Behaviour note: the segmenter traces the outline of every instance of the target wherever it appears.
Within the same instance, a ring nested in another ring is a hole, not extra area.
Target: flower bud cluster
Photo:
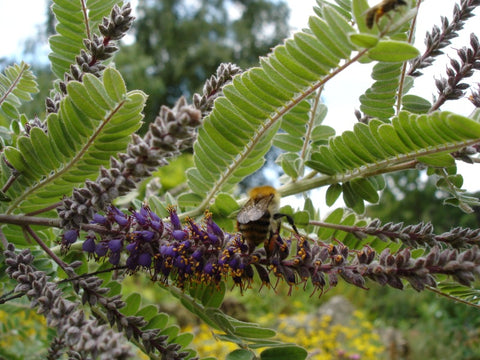
[[[436,108],[447,100],[453,100],[461,98],[465,94],[465,90],[471,86],[468,83],[462,82],[465,78],[473,76],[474,70],[480,70],[480,44],[477,37],[472,33],[470,36],[470,48],[463,47],[457,51],[457,54],[460,59],[460,62],[454,59],[450,59],[450,67],[447,68],[447,78],[440,78],[435,81],[439,94],[439,99],[438,97]]]
[[[67,83],[74,80],[81,81],[84,74],[89,73],[99,77],[106,66],[102,62],[111,58],[118,48],[113,41],[120,40],[126,33],[132,25],[134,18],[131,14],[132,9],[130,3],[127,3],[120,8],[116,3],[113,7],[109,17],[104,17],[102,24],[99,25],[99,29],[102,36],[98,36],[97,34],[93,34],[91,38],[85,39],[83,42],[85,49],[80,50],[80,54],[75,57],[75,64],[70,65],[70,72],[64,74],[64,81],[59,83],[59,86],[62,94],[67,94]],[[46,98],[46,105],[47,113],[57,113],[62,95],[57,93],[53,98]]]
[[[60,358],[62,353],[66,351],[70,357],[82,359],[87,358],[86,354],[92,354],[93,358],[108,359],[123,359],[130,358],[130,348],[124,345],[124,335],[107,329],[105,325],[98,325],[96,321],[85,319],[81,310],[76,310],[80,305],[64,299],[61,291],[54,282],[49,282],[45,273],[35,270],[32,266],[33,257],[28,249],[19,254],[14,253],[14,247],[10,244],[6,252],[7,274],[19,283],[14,291],[24,293],[32,300],[32,307],[38,307],[40,313],[45,315],[48,325],[57,328],[58,338],[51,344],[49,360]],[[148,323],[142,316],[124,315],[120,310],[126,306],[121,295],[106,296],[110,289],[105,287],[101,287],[103,280],[95,276],[91,275],[77,277],[73,268],[80,266],[81,262],[77,261],[64,268],[68,275],[75,291],[82,294],[82,303],[92,306],[100,306],[105,312],[107,320],[111,326],[115,325],[117,330],[124,333],[127,338],[141,341],[146,353],[161,353],[165,358],[179,360],[186,358],[190,354],[167,336],[160,333],[162,329],[156,328],[145,328]],[[65,241],[75,240],[78,234],[71,231],[63,237]]]
[[[126,33],[130,28],[134,19],[134,18],[131,14],[131,7],[130,3],[127,3],[121,8],[116,4],[115,4],[110,14],[109,18],[103,16],[102,24],[99,25],[99,29],[102,35],[105,37],[104,42],[107,42],[111,40],[119,40],[124,37]]]
[[[16,253],[13,245],[9,244],[4,254],[6,259],[7,268],[6,273],[18,283],[14,291],[24,293],[30,299],[32,307],[37,307],[39,313],[44,315],[48,325],[57,329],[58,340],[53,351],[57,354],[61,351],[59,347],[69,348],[69,353],[76,353],[82,358],[90,357],[105,359],[126,359],[132,356],[130,347],[124,344],[122,335],[109,329],[104,325],[99,325],[96,320],[87,320],[82,311],[77,309],[77,304],[63,298],[62,292],[55,283],[49,281],[48,277],[44,272],[36,270],[32,265],[34,258],[29,249]]]
[[[379,256],[378,260],[366,261],[361,261],[369,256],[360,253],[357,259],[358,267],[365,276],[383,285],[387,284],[395,288],[403,289],[402,279],[406,279],[415,290],[420,291],[427,286],[436,287],[436,282],[434,276],[436,274],[442,274],[452,276],[454,280],[465,286],[470,286],[471,284],[480,273],[480,249],[476,246],[463,252],[459,252],[454,249],[448,249],[442,250],[435,245],[424,257],[412,258],[410,249],[405,249],[395,254],[391,254],[388,248],[383,251]]]
[[[79,228],[81,224],[89,222],[96,211],[105,209],[116,198],[127,193],[135,188],[138,181],[150,176],[157,168],[168,164],[167,159],[192,146],[196,136],[196,129],[202,122],[201,112],[187,103],[184,97],[180,97],[173,109],[162,107],[159,115],[150,125],[149,130],[143,138],[135,134],[132,137],[132,142],[128,145],[127,152],[118,154],[118,159],[111,158],[109,169],[101,168],[100,173],[95,181],[86,180],[84,188],[73,190],[72,196],[64,199],[61,207],[57,209],[59,216],[63,221],[63,226],[68,229],[73,228]]]
[[[45,133],[47,133],[47,127],[46,122],[42,122],[38,116],[35,116],[34,119],[33,119],[29,121],[25,124],[25,135],[29,137],[30,135],[31,130],[34,128],[39,128]]]
[[[152,279],[167,283],[170,277],[178,287],[183,287],[186,281],[191,281],[208,283],[220,281],[225,271],[218,263],[221,256],[221,252],[230,238],[213,221],[210,215],[206,216],[204,226],[200,226],[190,219],[185,224],[181,223],[174,209],[169,207],[171,221],[164,221],[147,207],[143,207],[138,211],[133,211],[129,216],[114,207],[110,207],[105,216],[96,214],[93,220],[95,224],[103,226],[108,231],[104,231],[98,236],[90,233],[82,246],[83,250],[96,259],[107,258],[112,265],[120,265],[122,258],[126,267],[132,272],[145,268],[151,272]]]
[[[425,41],[426,49],[424,54],[412,60],[408,75],[414,76],[418,76],[422,75],[421,69],[428,67],[434,62],[436,56],[443,54],[442,49],[451,44],[451,40],[458,36],[458,31],[464,28],[465,21],[474,16],[473,10],[480,5],[480,0],[462,0],[460,4],[455,4],[453,11],[453,17],[451,22],[444,16],[441,17],[441,29],[436,24],[431,31],[427,32]]]
[[[197,94],[193,94],[193,103],[196,108],[200,110],[204,116],[210,112],[213,106],[215,99],[223,95],[222,89],[224,85],[231,81],[234,75],[241,73],[241,69],[234,64],[228,63],[223,63],[217,68],[216,75],[212,75],[205,83],[203,89],[203,95]]]
[[[452,248],[463,249],[480,244],[480,229],[473,229],[457,227],[452,229],[447,232],[440,234],[435,234],[433,226],[430,222],[425,223],[421,222],[417,224],[404,226],[403,222],[397,223],[390,222],[383,225],[379,219],[373,219],[370,223],[363,227],[352,227],[350,231],[360,239],[365,239],[368,235],[372,235],[384,241],[401,241],[405,246],[415,247],[427,245],[431,247],[442,244]]]
[[[189,219],[182,225],[174,209],[170,208],[170,221],[163,221],[146,206],[128,215],[113,207],[103,216],[96,213],[94,221],[105,229],[98,235],[91,233],[83,243],[83,249],[96,259],[106,259],[114,265],[124,265],[132,272],[143,269],[149,271],[152,279],[166,284],[171,283],[183,289],[188,283],[216,284],[230,277],[241,290],[251,287],[256,271],[263,285],[271,286],[271,277],[286,281],[292,287],[310,282],[320,292],[337,285],[339,278],[359,287],[366,288],[366,279],[372,280],[380,284],[402,289],[404,280],[408,281],[414,289],[421,291],[427,286],[436,286],[434,275],[443,274],[451,276],[461,284],[469,285],[480,272],[480,249],[475,245],[463,253],[453,249],[440,250],[438,246],[433,247],[424,257],[412,258],[409,248],[392,255],[388,249],[378,255],[369,245],[360,250],[351,250],[339,241],[336,245],[310,241],[295,234],[296,246],[291,246],[292,239],[284,240],[277,233],[265,242],[265,246],[251,252],[240,234],[224,233],[213,221],[211,215],[207,213],[201,225]]]

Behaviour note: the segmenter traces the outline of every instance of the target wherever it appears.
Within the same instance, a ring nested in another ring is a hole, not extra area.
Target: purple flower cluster
[[[291,291],[295,285],[312,283],[314,291],[323,291],[337,285],[339,278],[365,290],[367,279],[382,284],[402,289],[406,280],[418,292],[428,286],[436,286],[434,275],[439,274],[449,275],[462,284],[470,284],[480,273],[480,248],[475,246],[464,252],[451,249],[442,250],[435,246],[423,257],[413,259],[408,248],[393,254],[386,250],[379,254],[368,245],[359,250],[352,250],[340,242],[326,243],[305,238],[297,234],[285,241],[276,233],[262,246],[251,253],[240,233],[226,233],[213,221],[211,213],[207,213],[200,224],[189,218],[182,224],[173,206],[169,209],[170,221],[164,221],[147,207],[126,214],[114,207],[110,207],[105,215],[96,214],[94,218],[97,235],[91,230],[83,244],[83,249],[96,259],[107,259],[112,264],[126,267],[131,273],[143,269],[149,271],[152,279],[166,283],[170,282],[183,289],[189,283],[217,284],[229,277],[242,290],[250,287],[256,271],[263,285],[271,286],[271,277],[286,281]],[[66,231],[63,240],[71,242],[79,234]],[[290,246],[295,239],[295,246]]]
[[[170,216],[170,221],[164,221],[147,207],[143,207],[138,211],[132,211],[128,216],[115,207],[110,207],[105,215],[95,214],[93,221],[96,225],[100,225],[106,230],[98,234],[90,232],[83,244],[82,249],[97,259],[107,258],[112,265],[120,265],[123,259],[126,267],[132,272],[142,269],[150,270],[153,280],[159,280],[166,283],[170,279],[178,286],[183,287],[186,281],[205,282],[220,282],[225,272],[225,268],[220,266],[222,250],[227,242],[236,235],[225,234],[212,219],[211,214],[206,214],[203,225],[196,224],[192,219],[187,219],[186,224],[181,223],[174,208],[169,208]],[[243,253],[247,254],[246,247]]]

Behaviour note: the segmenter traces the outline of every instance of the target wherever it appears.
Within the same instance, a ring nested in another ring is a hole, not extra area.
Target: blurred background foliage
[[[146,131],[148,123],[154,119],[162,105],[173,106],[177,99],[183,95],[190,101],[194,92],[201,92],[204,81],[214,73],[221,62],[232,62],[244,69],[258,64],[258,58],[269,53],[271,48],[280,43],[288,36],[290,30],[288,25],[289,9],[284,1],[264,0],[204,0],[200,1],[178,0],[139,0],[135,12],[136,19],[127,39],[121,44],[121,51],[116,54],[114,61],[125,80],[129,89],[141,89],[149,96],[145,110],[145,124],[141,131]],[[47,12],[49,16],[42,32],[37,37],[43,38],[54,33],[54,20],[52,12]],[[48,91],[53,77],[47,78],[48,68],[33,69],[37,74],[45,72],[46,80],[40,79],[40,87]],[[42,104],[31,102],[25,112],[33,117],[35,109],[44,108]],[[33,40],[25,51],[36,51]],[[36,99],[45,99],[41,95]]]
[[[435,185],[435,178],[426,176],[422,171],[412,170],[387,175],[386,178],[387,187],[383,192],[379,203],[367,208],[367,216],[374,218],[378,218],[383,221],[402,222],[406,224],[416,224],[422,221],[432,223],[436,233],[446,232],[455,227],[463,227],[478,228],[480,221],[480,217],[479,208],[474,208],[475,212],[469,215],[456,207],[443,205],[443,201],[450,195],[438,189]],[[475,194],[472,196],[478,196],[479,194]]]
[[[264,325],[279,325],[279,338],[292,341],[305,346],[315,353],[315,359],[462,359],[480,359],[480,315],[478,310],[440,297],[427,291],[419,294],[408,288],[404,292],[372,284],[368,292],[342,283],[322,296],[308,290],[295,292],[294,298],[287,296],[289,286],[281,285],[275,289],[260,289],[262,296],[258,296],[258,289],[251,289],[242,294],[236,288],[229,292],[224,307],[225,311],[240,319],[260,322]],[[271,48],[288,36],[288,7],[284,2],[271,0],[205,0],[195,3],[185,0],[140,0],[137,9],[137,17],[130,41],[122,46],[114,61],[126,80],[129,89],[142,89],[150,96],[144,114],[146,124],[156,116],[161,105],[171,106],[179,96],[184,95],[189,99],[194,92],[200,91],[203,84],[221,62],[233,62],[244,68],[256,65],[259,57],[267,54]],[[479,213],[466,214],[455,208],[449,207],[447,212],[442,202],[444,195],[417,170],[387,176],[387,187],[383,192],[380,203],[367,209],[367,216],[384,220],[414,224],[423,221],[431,221],[438,234],[457,226],[479,228]],[[166,292],[154,287],[144,276],[133,276],[124,283],[125,288],[141,292],[149,301],[178,319],[185,329],[204,334],[211,340],[211,331],[195,319]],[[185,169],[191,166],[191,156],[187,154],[159,171],[137,190],[143,194],[148,191],[159,196],[183,183]],[[13,318],[4,311],[0,312],[0,325],[6,321],[16,321],[24,339],[20,358],[29,352],[35,359],[35,351],[47,336],[44,330],[33,329],[36,334],[35,342],[30,339],[31,324],[41,324],[32,320],[34,315],[29,309]],[[43,102],[49,91],[53,78],[49,68],[34,62],[33,66],[41,91],[23,110],[30,117],[40,115],[38,111],[45,108]],[[352,315],[339,323],[333,323],[332,317],[343,310],[334,307],[325,315],[318,312],[335,296],[340,296],[351,305]],[[224,351],[231,351],[230,346],[198,336],[195,343],[202,356],[224,356]],[[0,329],[0,349],[12,339],[18,339],[18,334],[5,334]],[[52,33],[54,28],[53,18],[49,17],[40,36]],[[31,41],[26,51],[35,52],[35,41]],[[0,67],[4,68],[10,62],[3,58]],[[254,183],[260,182],[257,176],[252,178]]]

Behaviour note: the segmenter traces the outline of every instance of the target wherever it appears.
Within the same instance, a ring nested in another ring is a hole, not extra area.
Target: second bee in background
[[[390,11],[395,10],[398,6],[403,5],[407,5],[406,0],[383,0],[378,4],[372,7],[366,11],[366,23],[367,27],[371,29],[374,23],[378,23],[379,19]]]

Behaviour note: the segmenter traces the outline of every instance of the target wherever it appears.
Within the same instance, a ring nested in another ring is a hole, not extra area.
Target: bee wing
[[[237,216],[237,221],[242,224],[245,224],[249,222],[258,220],[268,211],[268,207],[274,195],[264,198],[263,198],[256,202],[254,199],[249,199],[247,203],[242,208],[239,212]]]

